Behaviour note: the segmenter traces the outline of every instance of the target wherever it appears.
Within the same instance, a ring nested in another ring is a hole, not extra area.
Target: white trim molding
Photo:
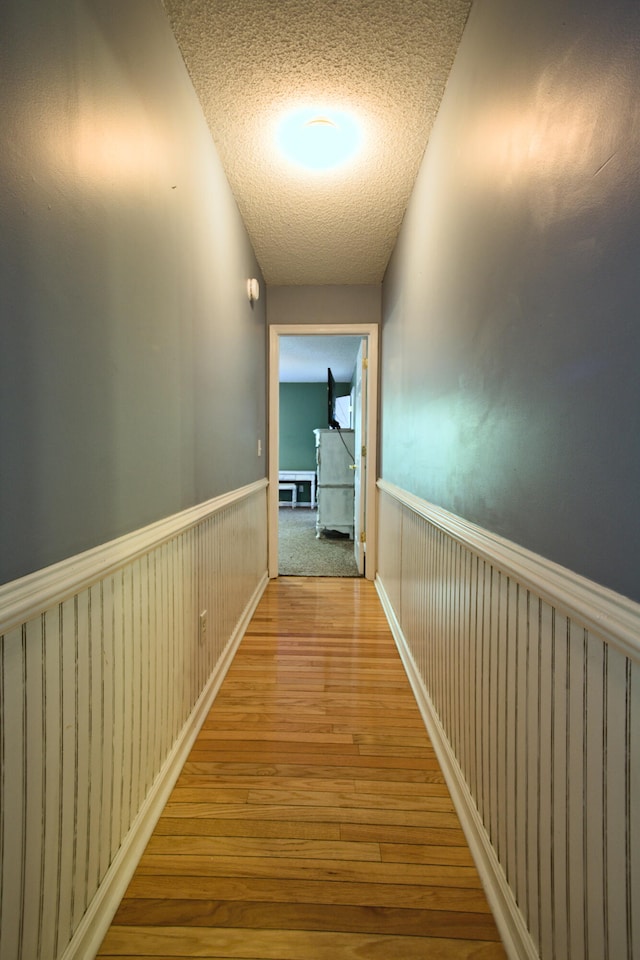
[[[378,577],[375,584],[408,678],[448,787],[508,956],[512,960],[539,960],[539,955],[501,868],[460,768],[410,651],[382,582]]]
[[[640,803],[640,605],[381,480],[378,484],[379,560],[376,586],[511,959],[634,957],[640,940],[640,849],[637,838]]]
[[[63,601],[193,527],[230,505],[252,496],[267,486],[267,479],[262,479],[253,483],[202,503],[116,539],[0,586],[0,635],[6,634],[19,623],[26,622],[41,611]]]
[[[217,694],[258,603],[268,583],[266,571],[248,604],[236,629],[172,750],[104,879],[60,960],[85,960],[96,955],[156,825]]]
[[[640,604],[508,540],[486,530],[383,480],[378,480],[378,488],[478,555],[486,559],[555,607],[559,607],[573,619],[600,636],[626,656],[640,663]]]
[[[267,483],[263,479],[3,587],[3,609],[0,639],[0,838],[0,956],[20,960],[43,956],[55,960],[86,960],[97,950],[147,839],[212,702],[267,582]]]

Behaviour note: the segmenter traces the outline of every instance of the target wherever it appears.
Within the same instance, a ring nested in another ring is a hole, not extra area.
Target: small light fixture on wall
[[[260,291],[259,283],[257,279],[253,278],[247,280],[247,293],[249,301],[252,303],[259,299]]]

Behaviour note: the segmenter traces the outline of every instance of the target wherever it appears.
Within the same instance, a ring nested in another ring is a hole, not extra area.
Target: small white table
[[[279,492],[284,491],[290,491],[292,498],[290,502],[292,509],[296,509],[297,499],[297,484],[280,481],[279,484]],[[287,501],[279,500],[279,506],[287,505]]]
[[[310,483],[310,494],[311,500],[310,505],[313,510],[316,505],[316,475],[315,471],[304,471],[296,470],[294,471],[279,471],[279,481],[284,483],[291,482],[297,482],[306,481]]]

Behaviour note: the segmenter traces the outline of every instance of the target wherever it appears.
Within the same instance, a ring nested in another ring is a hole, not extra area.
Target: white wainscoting
[[[262,480],[0,589],[0,956],[5,960],[85,960],[94,956],[159,813],[210,705],[267,580],[266,481]],[[206,609],[206,631],[200,630],[199,615]]]
[[[631,960],[640,957],[640,606],[380,480],[378,588],[486,886],[509,956],[550,960]]]

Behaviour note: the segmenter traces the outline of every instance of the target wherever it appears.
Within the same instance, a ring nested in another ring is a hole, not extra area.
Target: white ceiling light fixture
[[[250,302],[253,303],[259,299],[260,291],[259,281],[255,278],[247,279],[247,295]]]
[[[362,144],[362,132],[355,118],[344,111],[307,107],[294,110],[288,113],[280,120],[277,130],[277,143],[282,154],[290,161],[306,170],[320,172],[332,170],[345,164],[359,152]]]

